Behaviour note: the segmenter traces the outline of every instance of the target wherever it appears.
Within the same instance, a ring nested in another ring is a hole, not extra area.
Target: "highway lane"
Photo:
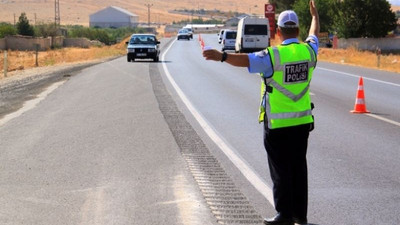
[[[395,124],[400,122],[400,75],[376,70],[319,62],[311,86],[312,98],[315,105],[316,129],[311,135],[308,157],[309,161],[309,173],[310,199],[309,216],[310,222],[323,225],[332,224],[400,224],[400,218],[397,214],[400,196],[399,190],[400,186],[400,158],[399,147],[400,127]],[[172,77],[196,109],[217,132],[266,184],[270,185],[265,151],[262,145],[262,126],[257,123],[260,79],[257,75],[248,74],[247,69],[231,67],[224,63],[206,61],[202,58],[197,36],[193,41],[176,41],[165,57],[167,67]],[[354,106],[359,76],[364,76],[367,108],[374,114],[394,122],[390,123],[365,115],[356,115],[349,112]],[[271,213],[271,206],[264,205],[260,199],[260,194],[252,193],[253,189],[249,187],[247,194],[261,213]],[[202,35],[206,45],[219,48],[216,35]],[[221,161],[227,160],[209,140],[208,144]],[[232,169],[232,176],[245,187],[250,185]],[[197,130],[201,134],[201,128],[192,121]],[[227,167],[234,167],[228,163],[222,162]]]
[[[126,63],[126,56],[118,59],[88,68],[71,77],[67,81],[45,97],[28,111],[0,125],[0,224],[80,224],[84,225],[117,224],[217,224],[204,201],[192,176],[188,170],[177,145],[158,107],[150,79],[150,66],[155,63],[144,62]]]
[[[317,131],[310,138],[309,158],[311,175],[313,175],[312,168],[316,179],[310,178],[311,192],[320,193],[312,197],[316,202],[319,208],[332,210],[352,222],[348,224],[362,224],[363,220],[367,224],[378,223],[380,217],[385,218],[378,224],[398,224],[399,216],[385,216],[395,214],[392,210],[399,207],[398,202],[399,195],[397,190],[399,186],[399,145],[400,129],[398,125],[394,125],[365,115],[357,115],[348,112],[354,106],[358,77],[353,77],[324,70],[327,66],[334,66],[335,70],[347,73],[349,67],[320,63],[321,69],[317,69],[312,85],[313,99],[316,104]],[[366,96],[367,108],[373,113],[399,123],[399,102],[397,98],[400,89],[392,84],[400,84],[399,77],[389,78],[393,74],[375,71],[385,78],[381,80],[390,79],[391,84],[386,84],[367,79],[364,80]],[[359,68],[352,74],[368,74],[371,70]],[[337,215],[326,215],[328,219],[334,219]],[[368,78],[376,79],[372,76],[364,75]]]
[[[73,77],[28,112],[0,126],[0,174],[1,178],[0,189],[0,224],[107,224],[110,220],[115,224],[127,224],[133,221],[142,224],[165,222],[171,224],[212,223],[216,220],[210,216],[190,176],[184,169],[183,161],[159,111],[150,87],[148,62],[127,63],[124,57],[119,59],[93,67]],[[314,224],[399,224],[399,217],[396,211],[399,207],[399,126],[364,115],[349,114],[354,105],[359,73],[364,76],[368,110],[399,123],[399,81],[398,74],[319,62],[312,85],[313,100],[316,104],[317,129],[311,134],[309,151],[310,191],[310,222]],[[175,42],[165,57],[164,64],[185,94],[201,114],[265,184],[270,185],[265,152],[262,146],[262,126],[257,123],[259,95],[259,76],[248,74],[245,68],[233,68],[224,63],[205,61],[202,57],[196,34],[195,40]],[[262,215],[272,215],[273,209],[262,194],[258,193],[216,146],[210,140],[192,118],[178,98],[174,95],[181,109],[221,163]],[[219,48],[215,35],[204,35],[206,44]],[[149,64],[163,70],[162,64]]]

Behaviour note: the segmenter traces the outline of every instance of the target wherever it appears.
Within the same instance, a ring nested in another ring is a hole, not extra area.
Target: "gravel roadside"
[[[7,77],[0,80],[0,119],[6,115],[15,111],[22,107],[25,102],[34,98],[50,85],[56,82],[67,79],[76,74],[81,70],[100,63],[114,59],[115,58],[110,58],[86,62],[81,62],[73,63],[29,69],[17,71],[9,72]]]

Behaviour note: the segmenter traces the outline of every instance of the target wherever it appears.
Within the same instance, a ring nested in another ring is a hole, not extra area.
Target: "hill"
[[[148,18],[148,12],[145,4],[154,4],[151,8],[151,22],[170,23],[174,21],[179,21],[183,19],[189,19],[188,16],[169,13],[168,11],[178,9],[204,9],[211,10],[215,9],[223,11],[236,11],[244,13],[250,13],[263,14],[265,1],[263,0],[220,0],[217,5],[214,0],[170,0],[166,1],[162,0],[150,0],[146,1],[140,0],[132,0],[128,1],[124,0],[60,0],[60,10],[61,24],[79,24],[88,26],[89,22],[89,15],[109,6],[118,6],[138,15],[140,22],[147,22]],[[32,24],[43,22],[48,23],[54,21],[55,13],[55,0],[0,0],[0,21],[14,23],[14,14],[16,22],[23,11],[25,13]]]

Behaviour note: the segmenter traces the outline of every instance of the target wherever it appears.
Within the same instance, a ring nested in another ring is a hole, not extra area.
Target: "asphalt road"
[[[245,68],[234,68],[225,63],[205,61],[202,57],[197,34],[192,41],[175,41],[169,49],[163,48],[164,57],[160,63],[141,62],[127,63],[125,57],[85,69],[68,78],[47,96],[40,96],[41,102],[30,103],[30,110],[0,124],[0,224],[216,224],[216,221],[189,170],[182,155],[183,148],[196,149],[200,141],[224,169],[227,175],[261,216],[272,216],[274,212],[271,202],[269,174],[262,142],[262,127],[257,120],[258,113],[260,78],[255,74],[249,74]],[[400,217],[397,212],[400,207],[400,162],[399,150],[400,138],[400,75],[376,70],[318,62],[311,87],[312,97],[315,104],[316,130],[311,133],[308,156],[309,162],[309,222],[317,225],[344,224],[400,224]],[[373,116],[352,114],[359,75],[364,77],[367,107]],[[180,125],[182,118],[176,115],[174,107],[183,113],[191,127],[176,133],[174,129]],[[206,45],[218,48],[217,35],[203,35]],[[170,96],[177,103],[164,106],[162,96]],[[158,93],[163,87],[154,81],[160,75],[168,90]],[[172,115],[165,116],[164,108],[171,110]]]
[[[85,69],[66,79],[62,79],[64,83],[55,83],[59,86],[46,96],[39,95],[40,102],[31,102],[25,105],[28,110],[11,118],[4,116],[0,123],[0,224],[95,224],[216,224],[216,219],[211,214],[192,176],[189,172],[179,149],[158,107],[150,78],[150,68],[153,63],[147,62],[127,63],[124,57]]]
[[[384,224],[391,225],[400,223],[398,212],[400,205],[400,146],[400,75],[377,70],[319,62],[311,85],[312,99],[315,104],[316,129],[311,134],[308,154],[309,166],[309,219],[311,223],[324,225],[335,224]],[[172,78],[193,108],[232,150],[267,185],[271,187],[265,152],[262,145],[262,127],[257,121],[260,79],[257,74],[249,74],[246,68],[234,68],[225,63],[206,61],[202,58],[197,34],[194,41],[176,41],[165,56],[165,60],[169,62],[166,66]],[[192,124],[207,142],[209,147],[236,180],[261,214],[271,214],[271,207],[267,200],[269,194],[256,192],[250,178],[248,181],[236,167],[212,140],[204,130],[204,124],[197,125],[196,117],[192,117]],[[373,113],[369,115],[359,115],[350,113],[354,106],[359,77],[363,75],[367,109]],[[220,49],[217,40],[217,35],[202,35],[205,45]],[[180,107],[186,108],[184,100]],[[188,118],[192,113],[186,111]],[[180,98],[177,93],[176,99]]]

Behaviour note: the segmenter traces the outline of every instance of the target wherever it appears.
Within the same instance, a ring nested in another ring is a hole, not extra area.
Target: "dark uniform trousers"
[[[308,195],[307,164],[306,157],[309,133],[310,131],[310,124],[274,129],[268,129],[266,121],[264,124],[264,145],[268,155],[268,160],[271,177],[273,184],[273,191],[275,207],[276,211],[289,218],[294,217],[298,219],[306,221],[307,219]]]

